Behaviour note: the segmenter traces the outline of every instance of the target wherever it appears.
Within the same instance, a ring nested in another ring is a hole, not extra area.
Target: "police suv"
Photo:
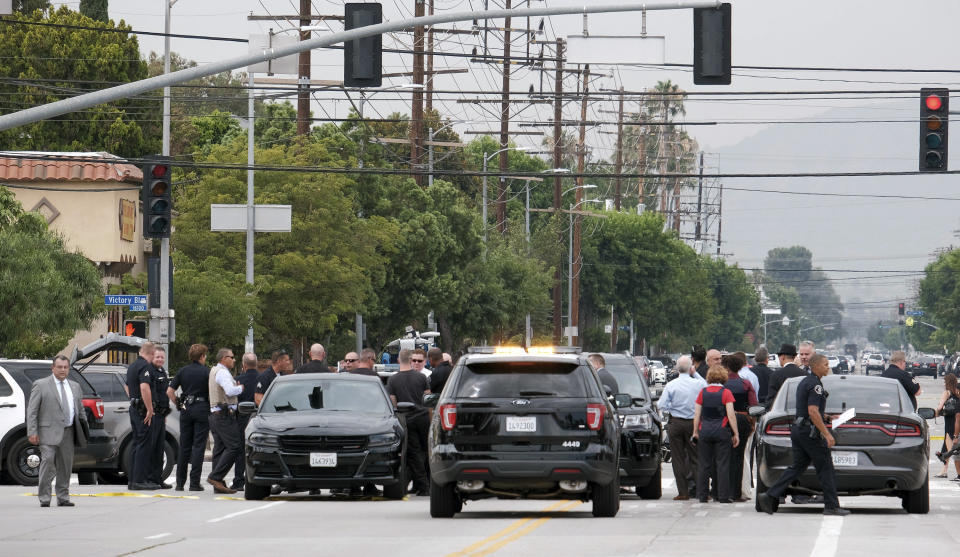
[[[432,517],[450,517],[461,511],[464,501],[488,498],[513,499],[562,499],[592,501],[593,516],[612,517],[619,511],[619,454],[620,430],[615,408],[605,395],[597,374],[578,349],[497,348],[474,349],[458,361],[441,393],[425,396],[425,405],[435,408],[429,436],[429,456],[431,480],[430,507]]]

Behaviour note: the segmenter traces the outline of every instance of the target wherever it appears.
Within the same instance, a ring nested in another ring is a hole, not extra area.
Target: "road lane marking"
[[[822,519],[820,530],[813,549],[810,553],[811,557],[834,557],[836,554],[838,543],[843,523],[843,517],[837,517],[827,516]]]
[[[261,506],[232,513],[220,517],[207,520],[207,523],[215,523],[242,515],[280,505],[285,503],[287,501],[278,501],[270,503]]]
[[[179,495],[156,494],[152,494],[132,492],[104,492],[102,493],[71,493],[70,497],[120,497],[143,498],[156,498],[179,499],[199,499],[199,496]],[[24,493],[20,496],[36,497],[38,493]]]
[[[662,488],[671,488],[674,484],[676,479],[672,478],[664,478],[661,480],[661,484]]]
[[[531,532],[551,518],[545,517],[538,518],[528,517],[519,520],[490,536],[473,544],[462,550],[450,554],[446,557],[478,557],[492,553],[510,542]],[[561,500],[538,512],[542,513],[551,511],[564,512],[579,505],[580,501]]]
[[[166,533],[162,533],[150,536],[143,537],[145,538],[143,539],[151,540],[158,539],[169,536],[172,534],[168,532]]]
[[[707,516],[708,512],[709,511],[699,511],[693,514],[697,517],[703,517]]]

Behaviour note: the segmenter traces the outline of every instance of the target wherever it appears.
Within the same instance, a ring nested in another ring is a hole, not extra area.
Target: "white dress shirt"
[[[227,396],[237,396],[243,391],[243,387],[236,384],[233,377],[228,369],[223,365],[218,363],[213,370],[215,374],[215,381],[224,391]],[[212,406],[210,411],[215,412],[220,410],[220,407]],[[236,409],[238,405],[234,404],[229,407],[232,409]]]
[[[744,366],[738,373],[741,378],[749,381],[753,387],[755,393],[759,393],[759,378],[748,366]]]
[[[73,392],[68,381],[66,380],[61,381],[55,378],[55,382],[59,384],[56,386],[58,397],[63,398],[61,391],[61,384],[66,396],[68,425],[72,426],[74,422],[75,409],[74,406]]]

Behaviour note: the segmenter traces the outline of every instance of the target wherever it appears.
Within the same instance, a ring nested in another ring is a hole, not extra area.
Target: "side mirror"
[[[759,417],[766,413],[767,411],[766,407],[758,405],[759,406],[751,406],[748,410],[749,415],[752,417]]]
[[[436,393],[432,393],[430,394],[424,395],[423,400],[423,406],[429,408],[435,408],[437,404],[440,395]]]
[[[926,407],[922,407],[917,410],[917,412],[923,419],[928,420],[933,419],[936,414],[934,409]]]
[[[240,415],[251,415],[257,413],[256,403],[247,401],[249,402],[240,402],[238,406],[238,411]]]
[[[400,413],[408,413],[416,409],[416,404],[409,402],[397,402],[397,411]]]
[[[630,407],[633,403],[633,399],[631,395],[627,393],[619,393],[614,395],[614,403],[617,408],[625,408]]]

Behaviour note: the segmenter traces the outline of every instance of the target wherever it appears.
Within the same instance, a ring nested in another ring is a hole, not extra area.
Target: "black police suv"
[[[619,389],[615,400],[621,428],[620,450],[621,484],[635,486],[637,495],[644,499],[658,499],[662,496],[661,475],[662,455],[661,451],[663,426],[642,371],[636,361],[627,351],[623,353],[603,353],[606,369],[614,376]]]
[[[269,496],[272,484],[291,489],[343,488],[382,485],[386,498],[401,499],[405,494],[406,482],[404,478],[405,430],[380,380],[375,377],[347,374],[295,374],[276,378],[266,392],[258,410],[252,402],[240,403],[240,414],[253,414],[245,431],[245,449],[246,469],[245,499],[259,500]],[[414,408],[411,403],[399,403],[401,410]]]
[[[593,516],[612,517],[619,511],[619,426],[615,409],[604,394],[598,376],[581,353],[527,353],[520,349],[508,352],[490,349],[483,353],[469,353],[459,360],[439,397],[429,394],[424,404],[435,405],[429,440],[429,457],[431,478],[430,511],[432,517],[450,517],[461,511],[464,501],[487,498],[516,499],[563,499],[593,501]]]
[[[884,378],[853,375],[826,376],[822,380],[824,388],[829,394],[825,411],[832,416],[853,408],[854,417],[831,432],[837,441],[831,452],[835,470],[838,494],[842,496],[869,495],[899,497],[907,513],[926,514],[929,510],[929,445],[926,419],[933,418],[934,410],[925,407],[915,411],[908,395],[898,381]],[[797,385],[802,378],[790,378],[781,388],[770,410],[759,419],[754,439],[757,452],[757,494],[765,492],[793,462],[790,426],[795,417]],[[812,465],[795,483],[788,487],[786,494],[820,494],[821,488]]]

